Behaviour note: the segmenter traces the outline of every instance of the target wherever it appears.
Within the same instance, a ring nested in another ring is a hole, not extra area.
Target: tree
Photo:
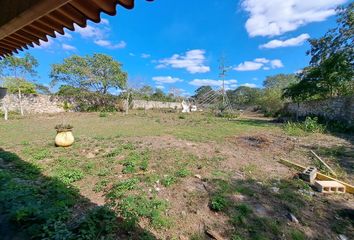
[[[269,76],[264,80],[263,85],[266,89],[276,89],[281,90],[289,86],[290,85],[295,83],[299,81],[296,75],[294,74],[276,74],[278,75],[270,76]]]
[[[354,3],[350,3],[347,7],[338,7],[337,21],[338,25],[335,29],[330,29],[324,36],[318,39],[310,39],[311,49],[306,53],[311,56],[310,65],[303,70],[299,75],[301,81],[297,84],[289,87],[284,91],[283,98],[290,98],[294,101],[302,101],[312,99],[321,99],[336,96],[354,94],[354,7]]]
[[[199,87],[199,88],[195,90],[195,95],[191,97],[196,100],[196,101],[201,100],[207,95],[205,94],[208,94],[214,91],[213,90],[210,86],[203,86]]]
[[[35,86],[30,83],[27,79],[31,76],[34,76],[36,73],[35,69],[38,65],[37,60],[33,56],[27,53],[22,57],[12,56],[8,56],[1,60],[0,65],[1,72],[4,77],[3,81],[4,81],[5,85],[9,87],[10,91],[18,93],[19,98],[19,102],[21,115],[24,115],[22,104],[22,98],[23,90],[29,91],[29,92],[33,91],[32,86],[35,93]],[[18,91],[14,91],[15,88]]]
[[[83,57],[75,55],[65,59],[62,64],[53,64],[50,76],[51,76],[52,80],[51,84],[54,85],[60,82],[78,88],[89,90],[93,90],[102,94],[107,94],[109,89],[113,88],[118,89],[122,89],[126,86],[127,78],[127,73],[122,70],[122,64],[116,61],[110,56],[103,54],[95,54],[92,56],[88,56]]]
[[[10,77],[6,77],[3,81],[4,81],[4,85],[8,90],[9,93],[17,93],[19,92],[23,94],[35,94],[36,92],[36,86],[35,84],[25,80],[26,79]]]
[[[257,88],[253,88],[245,86],[241,86],[233,90],[228,90],[226,93],[232,105],[234,105],[238,107],[253,106],[257,105],[258,103],[257,99],[258,100],[261,94],[261,90]]]

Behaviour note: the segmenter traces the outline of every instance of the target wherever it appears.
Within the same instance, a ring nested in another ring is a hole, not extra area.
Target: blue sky
[[[122,63],[124,69],[129,75],[129,84],[134,87],[149,85],[160,88],[167,92],[172,88],[178,88],[184,94],[193,94],[194,90],[202,85],[211,85],[216,88],[220,87],[218,64],[221,56],[225,56],[226,65],[230,67],[226,77],[226,87],[232,89],[244,85],[261,87],[266,76],[282,73],[294,73],[308,64],[309,58],[305,53],[309,48],[308,37],[315,38],[323,35],[328,29],[335,26],[334,10],[337,5],[347,2],[343,0],[318,0],[314,1],[304,0],[246,0],[242,1],[230,0],[157,0],[153,2],[137,1],[134,10],[128,10],[118,6],[117,15],[112,17],[102,13],[102,22],[98,24],[89,21],[88,27],[81,29],[77,25],[75,33],[67,30],[65,35],[52,39],[38,47],[27,50],[38,59],[40,65],[38,69],[39,76],[37,81],[46,84],[50,82],[50,64],[62,62],[64,58],[74,54],[83,55],[97,53],[104,53],[112,55],[115,59]]]

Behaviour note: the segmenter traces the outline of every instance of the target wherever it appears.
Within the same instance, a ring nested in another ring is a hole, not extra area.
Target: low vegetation
[[[135,111],[125,116],[113,113],[101,118],[99,113],[66,113],[66,119],[76,126],[74,130],[76,141],[71,148],[56,148],[53,144],[53,124],[51,118],[43,116],[11,120],[11,125],[0,121],[0,129],[8,141],[1,139],[0,164],[0,205],[4,226],[9,226],[6,234],[18,238],[32,237],[42,239],[113,239],[117,237],[135,239],[177,238],[182,235],[188,236],[192,239],[205,239],[205,231],[199,227],[187,228],[191,225],[212,228],[228,239],[272,239],[282,235],[289,239],[307,239],[305,225],[318,230],[314,234],[321,236],[323,231],[331,237],[341,233],[349,237],[352,227],[350,217],[343,206],[337,204],[327,213],[330,204],[336,204],[331,199],[316,193],[304,182],[287,174],[288,170],[279,166],[274,158],[274,151],[298,159],[310,158],[308,154],[303,155],[304,148],[292,150],[287,124],[270,123],[267,119],[249,119],[243,115],[231,121],[206,112],[181,115],[173,112]],[[328,161],[342,179],[352,179],[352,173],[345,164],[350,152],[346,145],[329,148],[320,141],[314,150]],[[303,143],[313,144],[313,138],[330,139],[334,145],[334,139],[322,131],[315,118],[311,118],[295,126],[305,133],[299,137]],[[300,223],[296,225],[285,216],[290,213],[297,217]],[[30,131],[34,122],[41,122],[34,133]],[[275,176],[272,171],[275,165],[280,169]],[[328,221],[334,214],[339,217],[334,221]],[[305,213],[311,211],[318,221]],[[343,196],[337,196],[336,200],[343,200]],[[310,140],[306,136],[314,132]],[[319,220],[325,227],[317,225]],[[16,230],[20,225],[21,231]],[[318,208],[312,209],[315,204]]]

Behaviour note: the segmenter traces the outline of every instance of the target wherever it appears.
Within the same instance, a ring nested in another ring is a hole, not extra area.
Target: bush
[[[212,198],[210,202],[210,209],[214,211],[221,211],[225,209],[227,205],[227,201],[224,196],[220,195],[217,195],[213,197]]]
[[[310,118],[312,117],[306,117],[305,121],[301,123],[295,122],[287,122],[284,126],[284,131],[290,135],[295,136],[302,136],[307,134],[308,133],[322,133],[326,130],[325,126],[321,124],[318,122],[318,118],[316,117]]]

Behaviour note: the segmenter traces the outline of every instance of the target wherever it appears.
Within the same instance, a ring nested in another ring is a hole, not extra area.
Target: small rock
[[[155,189],[158,193],[161,189],[159,187],[155,187]]]
[[[257,184],[262,185],[263,185],[263,182],[256,182]]]
[[[291,213],[288,213],[287,216],[289,220],[297,224],[299,223],[298,219]]]
[[[278,193],[279,192],[279,188],[277,187],[271,187],[271,189],[274,193]]]
[[[87,156],[85,157],[90,159],[95,157],[96,155],[91,152],[90,152],[86,155]]]
[[[188,240],[189,238],[185,236],[182,235],[178,238],[181,240]]]
[[[203,178],[200,176],[202,175],[197,174],[194,176],[199,179]]]
[[[184,218],[185,217],[187,216],[187,213],[184,211],[182,211],[181,214]]]
[[[338,236],[338,239],[341,240],[348,240],[348,239],[345,235],[341,234]]]
[[[314,196],[315,194],[315,192],[311,190],[299,189],[301,190],[298,190],[301,194],[310,196]]]

